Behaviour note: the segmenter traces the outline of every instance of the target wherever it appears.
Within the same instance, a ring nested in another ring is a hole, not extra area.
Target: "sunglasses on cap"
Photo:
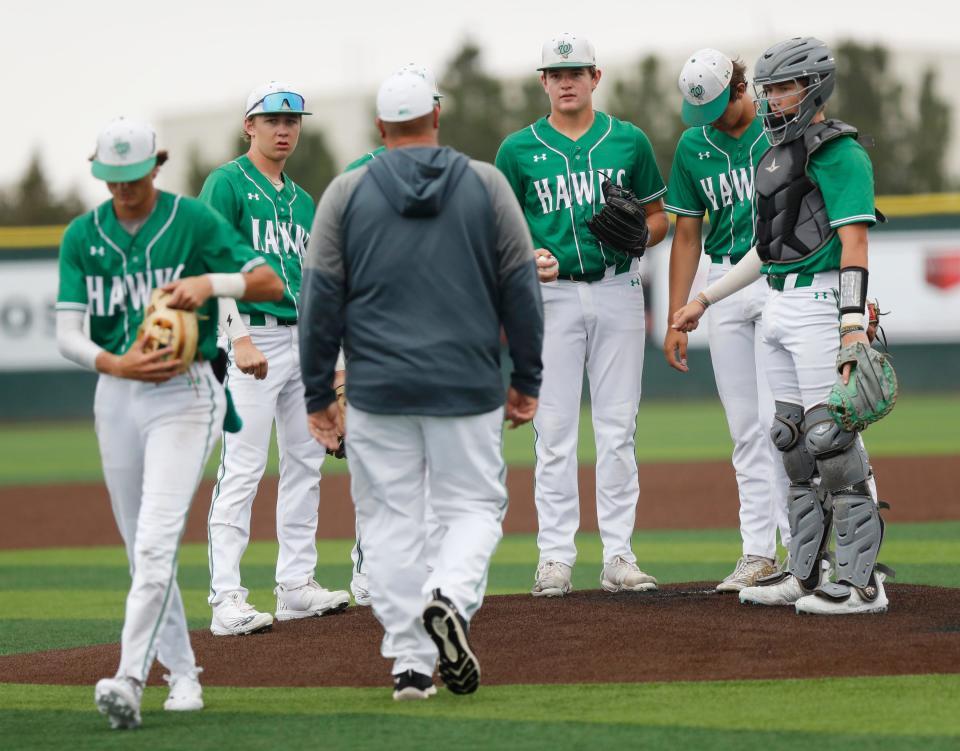
[[[248,115],[260,105],[263,104],[262,111],[255,114],[278,114],[282,113],[301,114],[305,114],[305,101],[303,96],[292,92],[273,92],[266,95],[251,106],[246,113]]]

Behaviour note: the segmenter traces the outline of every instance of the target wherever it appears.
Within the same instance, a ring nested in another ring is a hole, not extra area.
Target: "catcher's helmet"
[[[818,111],[822,109],[834,89],[836,65],[831,50],[824,42],[813,37],[797,37],[771,46],[757,61],[754,71],[754,86],[758,114],[762,119],[769,141],[775,145],[792,141],[802,135]],[[786,116],[771,111],[768,94],[764,90],[764,85],[789,81],[803,78],[807,84],[798,92],[801,98],[796,112]]]

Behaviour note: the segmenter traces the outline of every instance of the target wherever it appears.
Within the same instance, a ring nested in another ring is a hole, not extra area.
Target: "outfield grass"
[[[102,475],[92,422],[58,424],[40,423],[5,425],[0,434],[0,485],[102,480]],[[641,402],[637,434],[637,456],[641,462],[719,460],[730,458],[732,447],[720,402],[712,401]],[[870,428],[865,435],[869,451],[873,457],[960,454],[960,394],[949,395],[911,396],[902,400],[888,418]],[[526,425],[518,430],[504,430],[504,452],[508,465],[530,466],[534,463],[532,427]],[[578,460],[589,465],[595,462],[595,448],[589,408],[584,408],[581,416]],[[346,462],[329,458],[323,466],[326,473],[346,472]],[[207,477],[215,476],[220,451],[215,451],[207,468]],[[276,475],[278,463],[274,441],[267,472]]]
[[[90,687],[0,686],[0,726],[17,724],[17,737],[6,735],[4,749],[62,748],[67,737],[70,749],[222,749],[225,743],[241,749],[313,748],[466,749],[614,748],[793,749],[955,749],[960,738],[960,722],[946,697],[960,693],[960,675],[776,681],[525,686],[485,687],[472,697],[455,697],[444,691],[426,703],[392,703],[387,689],[319,688],[204,689],[207,708],[201,713],[162,713],[163,689],[147,689],[144,705],[144,728],[136,733],[111,733],[92,707]],[[802,696],[815,697],[816,711],[790,711]]]

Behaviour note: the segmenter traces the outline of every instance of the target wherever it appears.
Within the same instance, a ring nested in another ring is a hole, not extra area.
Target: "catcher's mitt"
[[[193,362],[196,356],[198,341],[198,320],[195,312],[171,308],[167,306],[167,300],[171,294],[155,288],[151,294],[151,300],[137,334],[145,335],[144,351],[151,352],[168,347],[173,349],[169,357],[183,361],[179,372],[185,372]]]
[[[340,411],[341,417],[345,421],[346,400],[345,393],[345,385],[340,385],[335,388],[337,400],[337,404]],[[344,436],[338,436],[339,440],[338,446],[335,450],[327,449],[326,453],[340,459],[346,458],[346,450]]]
[[[587,222],[588,228],[600,242],[628,255],[639,258],[643,256],[649,239],[649,232],[646,222],[646,211],[632,191],[622,188],[611,180],[607,179],[602,181],[601,188],[605,202],[604,208]]]
[[[844,385],[840,379],[832,388],[828,403],[829,412],[838,426],[849,432],[864,430],[868,425],[879,420],[892,410],[898,394],[898,380],[888,355],[865,345],[861,341],[840,349],[837,359],[838,372],[847,363],[853,363],[848,383]]]

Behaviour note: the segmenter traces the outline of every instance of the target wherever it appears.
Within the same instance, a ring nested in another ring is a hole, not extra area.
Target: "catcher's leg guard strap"
[[[788,548],[789,560],[787,570],[803,582],[808,589],[814,588],[819,582],[821,561],[824,555],[830,523],[831,512],[824,505],[815,488],[809,484],[804,485],[791,485],[788,491],[788,515],[791,533],[791,540]]]
[[[838,494],[833,497],[833,510],[836,533],[836,559],[838,583],[847,583],[860,588],[867,587],[877,563],[877,559],[883,535],[883,524],[877,507],[870,496],[857,494]]]
[[[771,438],[775,446],[782,452],[785,469],[790,480],[796,484],[805,483],[813,477],[816,466],[815,461],[809,452],[803,439],[803,406],[780,401],[776,401],[774,421],[771,430]]]

